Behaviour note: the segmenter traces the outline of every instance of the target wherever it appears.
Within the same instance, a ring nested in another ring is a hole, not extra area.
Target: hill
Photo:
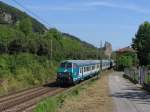
[[[89,48],[97,48],[91,44],[81,40],[77,37],[67,33],[63,33],[62,35],[66,37],[70,38],[79,42],[83,45],[82,46]]]
[[[11,6],[0,1],[0,23],[3,24],[15,24],[23,19],[28,17],[29,18],[31,19],[33,27],[33,31],[42,33],[46,30],[48,29],[41,23],[32,17],[31,17],[27,14],[26,13],[19,10],[18,9]]]

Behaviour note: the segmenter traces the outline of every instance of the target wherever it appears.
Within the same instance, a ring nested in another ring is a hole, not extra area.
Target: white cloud
[[[95,2],[91,2],[85,3],[86,6],[93,7],[106,7],[120,9],[125,9],[138,12],[143,13],[150,13],[150,11],[147,9],[145,9],[135,4],[130,4],[113,2],[99,1],[93,1]]]

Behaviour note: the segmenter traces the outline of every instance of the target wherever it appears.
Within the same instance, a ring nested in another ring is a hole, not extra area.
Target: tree
[[[32,23],[30,19],[31,18],[26,18],[22,20],[21,20],[19,24],[19,28],[27,37],[32,31]]]
[[[137,52],[138,57],[141,65],[146,65],[150,64],[150,60],[148,59],[150,51],[150,23],[148,22],[144,22],[144,23],[140,25],[136,35],[135,34],[135,38],[133,38],[132,42],[132,46]]]
[[[24,52],[28,52],[28,41],[24,38],[20,38],[18,39],[18,38],[13,40],[9,43],[8,47],[9,53],[17,53]]]
[[[133,63],[133,58],[130,56],[124,55],[120,55],[122,56],[118,57],[117,61],[117,65],[119,70],[122,70],[127,67],[128,68],[132,67]]]
[[[48,42],[46,41],[48,40],[44,40],[40,39],[38,43],[38,47],[37,54],[40,56],[44,55],[48,55],[50,51],[50,47],[48,46],[50,46]]]

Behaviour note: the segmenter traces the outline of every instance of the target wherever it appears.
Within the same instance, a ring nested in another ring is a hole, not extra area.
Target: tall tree
[[[132,42],[132,46],[137,52],[139,60],[141,65],[146,65],[150,64],[149,55],[150,57],[150,23],[148,22],[144,22],[144,23],[140,25],[136,35],[135,34],[135,38],[133,38]]]
[[[19,27],[22,32],[27,36],[28,35],[32,32],[32,23],[30,18],[26,18],[22,20],[21,20],[19,24]]]

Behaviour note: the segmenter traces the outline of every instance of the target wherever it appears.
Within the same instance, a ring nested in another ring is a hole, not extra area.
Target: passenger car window
[[[86,67],[84,67],[84,72],[86,72]]]

